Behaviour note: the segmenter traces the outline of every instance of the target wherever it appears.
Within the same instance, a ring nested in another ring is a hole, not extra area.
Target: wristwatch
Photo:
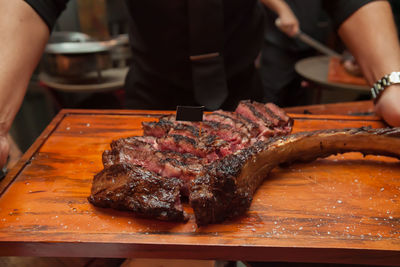
[[[376,103],[384,90],[389,86],[395,84],[400,84],[400,72],[390,72],[392,73],[386,75],[376,82],[371,89],[371,93],[375,104]]]

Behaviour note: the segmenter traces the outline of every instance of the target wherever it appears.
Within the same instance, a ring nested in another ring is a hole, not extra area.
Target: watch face
[[[400,83],[400,72],[392,72],[389,76],[389,82],[392,83]]]

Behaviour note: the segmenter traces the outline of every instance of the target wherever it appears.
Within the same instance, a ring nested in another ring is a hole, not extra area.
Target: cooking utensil
[[[326,46],[321,43],[307,34],[303,32],[299,29],[298,33],[293,38],[297,38],[310,46],[320,52],[326,55],[340,58],[342,57],[340,54]],[[279,28],[281,28],[282,24],[281,20],[278,17],[275,21],[275,25]]]
[[[113,39],[106,41],[96,41],[86,34],[73,32],[56,32],[58,33],[53,33],[45,49],[42,62],[42,67],[46,73],[56,76],[73,77],[79,77],[91,72],[97,72],[100,78],[101,76],[101,71],[112,67],[112,60],[111,53],[114,48],[129,43],[128,36],[126,35],[121,35]]]
[[[313,48],[322,53],[329,56],[341,58],[342,57],[340,54],[326,46],[321,43],[308,35],[306,33],[299,31],[297,35],[294,36],[299,39]]]
[[[83,54],[92,53],[105,52],[110,50],[119,45],[125,44],[129,42],[127,35],[120,35],[113,39],[106,41],[96,41],[92,39],[86,35],[79,35],[71,34],[67,32],[67,37],[71,38],[71,40],[66,40],[58,42],[51,40],[49,44],[46,45],[45,52],[51,54]],[[58,35],[55,40],[61,40]]]

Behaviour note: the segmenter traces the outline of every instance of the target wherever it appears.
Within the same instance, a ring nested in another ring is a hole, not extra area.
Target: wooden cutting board
[[[12,255],[19,256],[125,257],[241,260],[387,264],[400,264],[400,161],[391,158],[371,156],[364,157],[356,152],[331,157],[306,164],[295,164],[288,167],[275,169],[259,189],[247,214],[239,218],[222,223],[198,228],[195,224],[193,217],[186,223],[164,222],[134,217],[131,213],[106,209],[96,208],[87,202],[93,176],[102,169],[101,155],[113,139],[142,134],[141,121],[152,121],[165,112],[151,111],[126,111],[62,110],[0,185],[0,256]],[[294,132],[331,128],[358,127],[364,126],[383,127],[383,123],[376,117],[357,117],[321,115],[292,115],[295,119]],[[187,205],[188,212],[193,215]]]

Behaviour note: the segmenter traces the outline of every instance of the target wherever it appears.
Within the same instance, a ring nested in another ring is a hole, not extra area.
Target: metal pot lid
[[[94,53],[105,52],[110,50],[109,46],[100,42],[65,42],[61,43],[57,43],[47,44],[46,47],[45,52],[51,54],[81,54]]]
[[[110,50],[110,47],[100,42],[85,42],[81,43],[69,42],[65,42],[67,43],[63,43],[47,44],[46,47],[45,52],[51,54],[83,54],[94,53],[105,52]]]
[[[82,42],[97,41],[85,33],[77,32],[60,31],[58,32],[56,31],[51,33],[48,43],[54,43],[73,42]]]

